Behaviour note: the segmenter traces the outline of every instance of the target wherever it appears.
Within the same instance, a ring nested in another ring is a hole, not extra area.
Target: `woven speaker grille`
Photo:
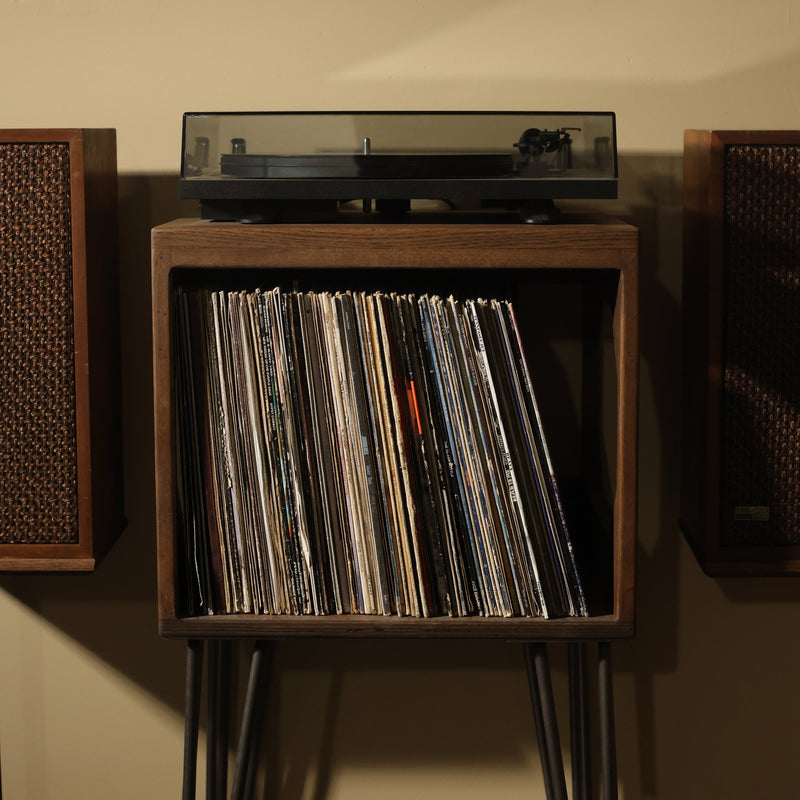
[[[726,167],[723,282],[724,324],[724,365],[722,502],[722,544],[795,544],[800,542],[800,152],[799,146],[737,145],[726,149]]]
[[[78,541],[77,462],[76,438],[69,146],[64,143],[0,144],[0,381],[0,471],[2,491],[0,498],[0,544],[74,543]]]

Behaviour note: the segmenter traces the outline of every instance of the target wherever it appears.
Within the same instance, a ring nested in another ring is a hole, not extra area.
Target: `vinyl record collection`
[[[217,291],[176,288],[175,340],[178,500],[185,590],[185,615],[239,613],[274,614],[366,614],[415,616],[586,616],[587,610],[513,308],[510,302],[362,292]]]

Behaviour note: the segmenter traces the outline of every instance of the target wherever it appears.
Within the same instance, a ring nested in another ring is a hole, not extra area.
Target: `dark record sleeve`
[[[352,404],[354,428],[354,443],[353,452],[359,486],[359,497],[364,513],[364,541],[374,581],[374,601],[382,614],[391,614],[394,589],[390,584],[391,574],[388,564],[380,482],[375,459],[368,401],[356,319],[353,295],[348,292],[340,295]]]
[[[452,469],[453,465],[447,440],[444,416],[436,384],[436,378],[421,313],[420,301],[415,297],[413,302],[409,304],[413,334],[426,412],[422,415],[424,437],[430,443],[431,459],[436,474],[431,478],[435,503],[439,515],[444,548],[451,573],[451,578],[460,615],[473,614],[479,607],[470,588],[474,583],[474,565],[464,546],[467,531]]]
[[[466,553],[465,567],[475,608],[481,615],[489,615],[491,608],[484,579],[482,559],[468,507],[469,502],[456,450],[454,426],[450,414],[444,364],[442,360],[430,296],[421,296],[419,302],[423,334],[429,359],[429,371],[433,378],[434,394],[438,402],[431,406],[437,409],[441,436],[443,463],[447,478],[448,495],[452,500],[452,506],[457,527],[462,539],[462,552]]]
[[[439,610],[452,616],[457,606],[455,600],[455,578],[449,561],[444,530],[445,526],[436,468],[434,461],[435,451],[430,430],[430,416],[424,384],[425,376],[418,359],[416,338],[411,306],[415,301],[405,296],[397,296],[395,300],[402,341],[402,350],[408,412],[408,422],[414,460],[414,478],[421,509],[422,523],[429,542],[428,551],[436,583]]]
[[[312,421],[311,374],[306,358],[308,347],[304,339],[304,331],[300,295],[296,292],[290,292],[286,298],[287,326],[290,333],[291,348],[294,373],[291,377],[297,443],[300,459],[300,483],[303,492],[309,545],[311,553],[310,566],[312,584],[316,587],[317,598],[315,604],[317,613],[329,613],[332,590],[329,562],[326,551],[322,543],[325,520],[322,508],[322,478],[320,473],[314,426]]]
[[[396,538],[393,530],[390,476],[390,466],[385,460],[387,448],[382,420],[381,399],[377,372],[382,369],[382,355],[375,339],[369,311],[370,298],[363,292],[354,295],[354,311],[358,337],[360,358],[363,369],[363,380],[368,423],[371,436],[371,461],[374,466],[375,513],[379,514],[382,527],[375,530],[375,537],[381,536],[380,545],[386,565],[388,583],[392,596],[392,611],[399,614],[405,605],[405,593],[399,569],[399,554],[396,547]]]
[[[418,592],[423,615],[427,616],[436,613],[438,609],[430,551],[425,539],[421,504],[414,472],[415,468],[413,450],[414,446],[411,420],[408,405],[402,336],[396,302],[390,297],[382,294],[381,301],[385,318],[390,352],[391,375],[390,380],[397,410],[396,429],[398,444],[404,454],[403,472],[406,482],[407,501],[414,511],[409,516],[409,544],[413,557]]]
[[[176,316],[176,339],[175,344],[177,371],[176,380],[178,455],[178,492],[180,516],[180,534],[186,558],[183,564],[186,590],[183,596],[188,604],[185,614],[212,614],[220,607],[219,596],[213,591],[210,547],[206,514],[203,474],[203,442],[207,435],[204,431],[205,402],[204,379],[202,372],[202,355],[198,353],[203,343],[192,331],[190,299],[180,288],[173,298]]]
[[[308,293],[300,293],[298,297],[301,334],[305,356],[305,371],[309,397],[308,415],[311,438],[307,445],[313,447],[319,488],[318,506],[315,522],[329,602],[337,613],[343,613],[348,604],[349,592],[343,571],[342,534],[339,515],[337,511],[340,500],[337,488],[337,472],[330,435],[335,425],[329,417],[325,396],[325,388],[328,382],[322,368],[321,344],[314,308],[314,297]]]
[[[532,427],[531,440],[532,453],[549,508],[551,522],[559,551],[561,563],[574,613],[585,617],[588,612],[565,514],[548,448],[547,441],[529,369],[524,352],[512,305],[508,302],[496,304],[497,311],[504,326],[511,361],[510,368],[516,368],[520,386],[521,401],[527,412]]]
[[[486,344],[487,354],[498,397],[498,405],[507,433],[507,441],[512,460],[514,472],[519,483],[519,496],[526,518],[533,545],[549,616],[563,616],[567,611],[558,574],[552,540],[545,526],[539,493],[529,458],[524,446],[524,434],[505,365],[505,357],[499,338],[495,319],[486,302],[475,303],[477,315]]]
[[[451,298],[447,303],[448,317],[457,351],[459,364],[462,372],[461,379],[468,401],[467,406],[476,449],[476,469],[481,473],[486,496],[485,501],[487,524],[493,536],[491,543],[499,563],[511,611],[515,614],[533,615],[536,611],[528,586],[527,577],[520,549],[516,540],[511,511],[507,503],[507,488],[503,482],[503,469],[497,458],[493,425],[489,415],[472,341],[465,320],[464,306]]]

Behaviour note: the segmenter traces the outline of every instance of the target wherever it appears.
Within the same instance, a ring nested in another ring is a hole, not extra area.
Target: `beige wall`
[[[178,797],[182,746],[183,647],[156,636],[150,378],[148,231],[152,225],[189,211],[176,200],[181,112],[190,110],[333,109],[609,109],[617,111],[621,158],[621,198],[611,208],[642,227],[641,467],[638,636],[614,648],[621,797],[672,800],[796,796],[797,787],[800,584],[794,580],[713,580],[701,575],[677,529],[680,297],[680,156],[683,128],[800,128],[800,1],[693,0],[542,3],[530,0],[322,1],[159,2],[152,0],[0,0],[0,127],[116,127],[121,181],[127,532],[95,576],[0,577],[0,741],[4,796],[14,800]],[[268,744],[269,784],[281,798],[460,798],[544,797],[519,646],[500,643],[342,643],[321,641],[280,645],[269,716],[278,733]],[[554,652],[555,683],[563,711],[565,678],[563,656]]]

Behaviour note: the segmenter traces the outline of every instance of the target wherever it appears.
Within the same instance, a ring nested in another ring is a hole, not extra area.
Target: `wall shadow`
[[[615,671],[632,674],[634,708],[617,706],[617,739],[620,757],[620,780],[632,797],[655,796],[658,783],[656,756],[657,746],[654,684],[656,676],[677,670],[679,571],[679,533],[677,519],[680,491],[681,326],[680,293],[681,289],[682,157],[678,155],[633,155],[620,157],[620,200],[609,205],[621,218],[637,226],[640,232],[640,369],[639,498],[637,565],[636,638],[613,647]],[[625,754],[638,753],[638,764],[627,763]]]
[[[172,218],[197,214],[192,205],[178,201],[177,176],[159,175],[119,175],[119,247],[124,470],[124,508],[128,528],[92,575],[29,574],[0,575],[0,586],[52,624],[167,704],[179,710],[183,704],[183,647],[158,638],[156,603],[153,464],[152,363],[150,297],[150,228]]]
[[[265,744],[267,764],[281,764],[264,781],[284,798],[300,797],[313,774],[315,799],[325,798],[334,762],[392,764],[527,764],[536,744],[520,645],[497,642],[380,641],[375,642],[318,640],[279,643],[267,721],[282,729]],[[627,797],[652,796],[657,785],[653,676],[676,669],[679,575],[677,514],[680,426],[680,155],[630,155],[620,157],[620,200],[599,205],[639,227],[641,232],[641,337],[642,423],[640,427],[640,542],[638,550],[637,638],[614,646],[615,666],[619,676],[634,676],[634,707],[617,708],[619,751],[640,754],[636,766],[620,756],[620,779]],[[174,710],[183,711],[184,645],[160,639],[157,633],[153,466],[152,369],[150,317],[150,228],[170,219],[197,214],[196,205],[179,201],[176,175],[121,175],[120,180],[120,225],[126,531],[93,576],[9,575],[0,577],[0,587]],[[566,659],[560,646],[551,648],[557,702],[562,721],[566,720]],[[383,727],[389,718],[393,729],[381,739],[364,733]],[[241,673],[236,683],[240,696],[247,676]]]

